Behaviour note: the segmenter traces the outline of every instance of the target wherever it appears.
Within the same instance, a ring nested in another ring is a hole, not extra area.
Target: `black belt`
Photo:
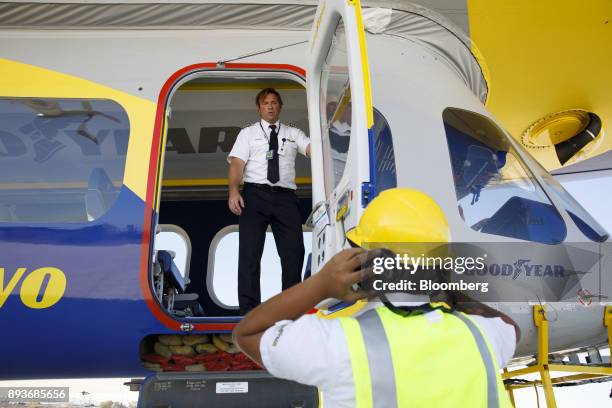
[[[273,186],[266,184],[262,184],[246,182],[244,184],[245,187],[251,187],[271,192],[295,192],[295,190],[290,188],[283,187],[277,186]]]

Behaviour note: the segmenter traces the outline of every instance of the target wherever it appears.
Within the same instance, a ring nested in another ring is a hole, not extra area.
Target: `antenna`
[[[298,45],[309,42],[307,41],[302,41],[294,43],[288,44],[273,48],[270,48],[258,51],[253,52],[235,57],[223,60],[219,60],[217,63],[217,68],[224,68],[226,63],[246,58],[253,56],[268,53],[277,50]]]

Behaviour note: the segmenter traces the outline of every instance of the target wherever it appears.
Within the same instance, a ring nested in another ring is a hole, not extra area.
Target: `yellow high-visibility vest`
[[[355,398],[356,408],[427,407],[458,407],[475,408],[512,407],[503,385],[494,353],[477,324],[465,313],[436,311],[435,318],[423,314],[403,316],[382,306],[355,317],[339,317],[349,348],[356,394]]]

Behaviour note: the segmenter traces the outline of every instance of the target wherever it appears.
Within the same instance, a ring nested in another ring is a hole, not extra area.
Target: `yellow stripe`
[[[348,345],[352,368],[355,391],[355,406],[358,408],[369,408],[373,406],[372,389],[369,366],[367,359],[367,354],[360,327],[358,321],[352,318],[342,318],[340,320]]]
[[[163,187],[191,186],[211,186],[228,185],[228,179],[224,178],[210,178],[208,179],[181,179],[163,180]],[[303,184],[311,184],[312,182],[311,177],[297,177],[295,180],[296,184],[302,185]]]
[[[288,90],[304,90],[304,87],[297,83],[220,83],[186,83],[179,88],[178,91],[228,91],[233,90],[237,91],[246,90],[260,90],[266,88],[270,88]]]
[[[8,190],[29,189],[82,189],[88,186],[87,182],[81,181],[83,182],[43,182],[21,183],[0,183],[0,189],[4,189]],[[224,178],[212,178],[208,179],[179,179],[163,180],[163,187],[197,186],[213,186],[226,185],[228,184],[228,180]],[[309,177],[299,177],[294,181],[299,185],[306,185],[312,183],[312,179]],[[122,184],[122,180],[115,180],[112,182],[115,187],[119,188]]]
[[[365,35],[361,11],[360,0],[347,0],[349,5],[355,6],[356,18],[359,38],[364,84],[365,99],[366,104],[367,124],[368,129],[372,128],[373,124],[373,114],[370,78],[369,66]]]
[[[162,176],[163,175],[159,173],[162,171],[165,161],[165,157],[166,149],[162,148],[160,160],[157,167],[156,172],[155,194],[156,194],[155,200],[155,204],[154,208],[156,212],[159,212],[160,205],[161,199],[161,189],[163,186],[160,182]],[[164,114],[163,118],[161,143],[160,146],[166,146],[167,141],[168,117],[168,113],[167,110]]]
[[[116,102],[125,110],[128,116],[130,125],[129,139],[123,183],[135,193],[140,199],[145,200],[153,129],[155,120],[156,104],[150,101],[84,79],[39,67],[5,59],[0,59],[0,83],[1,95],[9,97],[40,98],[69,98],[92,99],[108,99]]]
[[[336,217],[336,222],[339,222],[343,217],[348,210],[348,205],[349,204],[345,205],[339,210],[338,211]]]
[[[228,180],[219,178],[220,179],[182,179],[164,180],[162,184],[165,187],[190,186],[209,186],[228,185]]]

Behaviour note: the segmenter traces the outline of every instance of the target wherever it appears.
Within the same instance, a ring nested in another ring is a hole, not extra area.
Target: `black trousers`
[[[304,249],[302,226],[297,197],[293,191],[275,191],[260,188],[246,183],[242,193],[245,204],[239,219],[238,293],[240,311],[243,315],[261,303],[260,281],[261,259],[264,247],[266,230],[270,224],[281,261],[282,273],[282,289],[284,290],[300,282],[305,250]]]

